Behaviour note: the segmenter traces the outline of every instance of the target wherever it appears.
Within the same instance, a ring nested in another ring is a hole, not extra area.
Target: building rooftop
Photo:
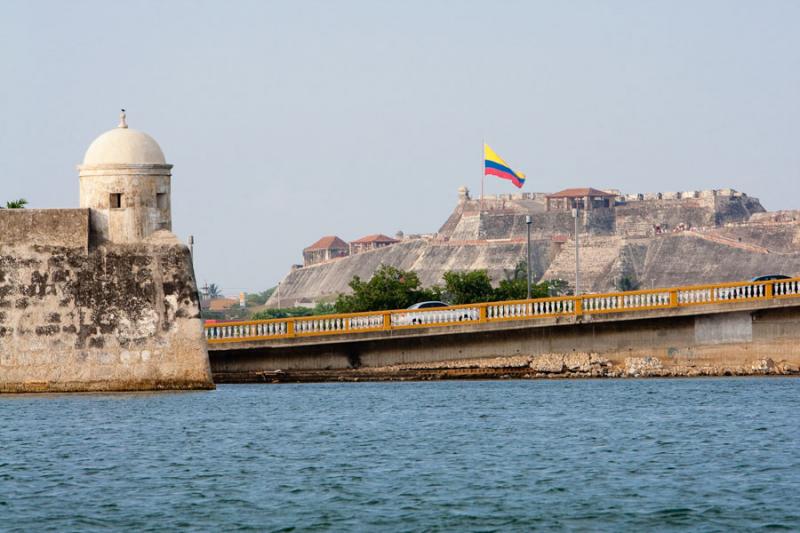
[[[331,249],[348,249],[348,244],[337,236],[325,236],[320,239],[311,245],[304,249],[304,251],[322,250]]]
[[[571,188],[547,195],[548,198],[580,198],[588,196],[597,197],[614,197],[618,195],[604,191],[589,187],[587,188]]]
[[[382,234],[373,234],[361,238],[357,240],[352,241],[351,244],[358,244],[381,243],[394,243],[399,242],[398,240],[387,236]]]

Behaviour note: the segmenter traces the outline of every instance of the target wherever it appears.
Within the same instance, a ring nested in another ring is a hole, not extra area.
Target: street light
[[[572,214],[575,220],[575,238],[574,236],[575,244],[575,296],[579,296],[579,273],[580,269],[579,264],[579,240],[578,231],[579,211],[579,207],[577,201],[575,203],[575,208],[572,209]]]
[[[527,228],[527,245],[526,254],[527,258],[526,261],[527,283],[527,299],[531,299],[531,256],[530,252],[531,232],[532,217],[527,214],[525,220]]]

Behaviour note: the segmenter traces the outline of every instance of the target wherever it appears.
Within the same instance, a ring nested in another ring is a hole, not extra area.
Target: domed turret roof
[[[158,143],[150,136],[143,132],[128,128],[123,113],[118,127],[102,134],[92,142],[85,155],[83,165],[97,165],[118,164],[122,165],[135,164],[166,164],[165,157]]]

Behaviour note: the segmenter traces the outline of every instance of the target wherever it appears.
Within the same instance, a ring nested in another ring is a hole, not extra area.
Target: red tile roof
[[[322,250],[329,249],[348,249],[348,244],[338,237],[336,236],[327,236],[323,237],[313,244],[304,249],[304,251]]]
[[[351,244],[357,244],[380,243],[395,243],[400,241],[382,234],[373,234],[361,238],[357,240],[351,242]]]
[[[216,298],[208,300],[208,309],[211,311],[221,311],[229,309],[239,303],[239,299],[227,298]]]
[[[589,196],[614,197],[617,195],[615,194],[592,188],[569,188],[546,196],[549,198],[577,198]]]

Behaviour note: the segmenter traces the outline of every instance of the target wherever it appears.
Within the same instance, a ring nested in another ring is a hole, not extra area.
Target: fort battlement
[[[144,133],[128,130],[123,117],[119,128],[100,136],[88,150],[81,171],[81,209],[0,209],[0,392],[41,392],[197,389],[213,388],[190,252],[170,231],[170,171],[156,142]]]
[[[692,191],[625,194],[615,189],[567,189],[558,193],[535,192],[486,196],[482,199],[472,198],[466,186],[458,190],[458,202],[454,211],[438,232],[437,239],[462,241],[490,239],[512,239],[524,236],[527,230],[525,216],[532,217],[531,231],[534,238],[545,238],[574,233],[573,208],[578,207],[580,214],[578,232],[596,235],[645,236],[678,229],[717,227],[727,223],[746,222],[753,214],[765,211],[757,199],[730,188]]]
[[[614,195],[616,204],[648,201],[663,200],[706,199],[720,197],[740,198],[749,196],[747,194],[730,188],[714,189],[674,192],[623,193],[616,189],[600,189]],[[482,196],[485,202],[534,200],[543,201],[549,193],[545,192],[526,192],[524,193],[517,193],[486,195]],[[471,197],[468,189],[463,187],[459,189],[459,200],[478,202],[481,199]]]

